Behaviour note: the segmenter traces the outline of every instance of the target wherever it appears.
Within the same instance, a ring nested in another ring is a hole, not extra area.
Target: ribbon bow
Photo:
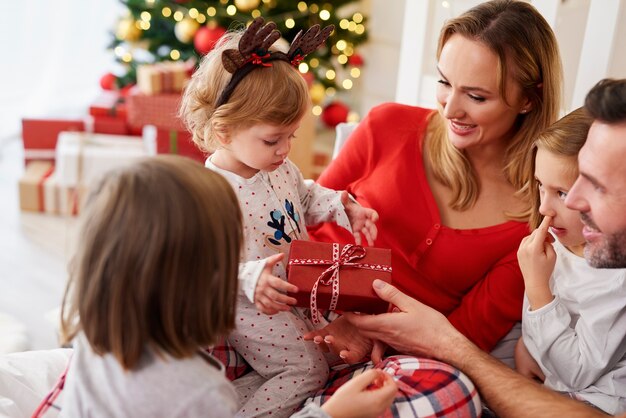
[[[251,56],[248,61],[255,65],[260,65],[266,67],[271,67],[272,65],[271,63],[266,61],[271,56],[269,52],[267,52],[262,55],[258,55],[256,52],[251,54]]]

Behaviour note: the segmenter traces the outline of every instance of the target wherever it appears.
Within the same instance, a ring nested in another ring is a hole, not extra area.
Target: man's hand
[[[403,293],[393,286],[381,280],[374,280],[373,287],[379,297],[395,306],[394,312],[375,315],[370,315],[349,313],[343,314],[347,321],[356,326],[361,334],[374,340],[382,341],[403,354],[420,355],[438,358],[446,362],[446,350],[451,349],[459,338],[464,338],[448,321],[441,313],[423,304]]]
[[[283,252],[278,254],[271,256],[266,259],[266,264],[260,276],[255,289],[254,302],[258,310],[267,315],[273,315],[281,311],[288,311],[291,309],[290,305],[295,305],[297,301],[295,298],[287,296],[285,293],[290,292],[294,293],[298,291],[297,287],[273,275],[272,271],[275,264],[280,262],[284,256]]]

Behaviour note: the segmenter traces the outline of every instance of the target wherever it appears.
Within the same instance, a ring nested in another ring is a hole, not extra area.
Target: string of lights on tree
[[[335,0],[325,2],[282,0],[120,0],[128,9],[128,13],[118,20],[110,46],[121,69],[119,74],[107,74],[101,81],[104,87],[122,88],[135,83],[137,65],[161,61],[196,60],[210,51],[217,40],[229,29],[240,29],[259,16],[276,23],[284,38],[285,45],[293,39],[298,32],[315,24],[323,26],[334,24],[335,30],[327,42],[328,47],[319,49],[310,55],[299,65],[299,69],[309,84],[314,107],[313,113],[319,115],[325,110],[322,106],[337,95],[352,89],[355,81],[361,74],[363,59],[356,51],[357,46],[367,40],[364,16],[357,9],[359,2],[354,0]],[[335,119],[346,119],[349,110],[342,102],[334,102],[342,105],[334,107]]]

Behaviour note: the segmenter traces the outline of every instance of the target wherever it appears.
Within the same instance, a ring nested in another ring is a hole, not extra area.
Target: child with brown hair
[[[237,395],[224,375],[223,366],[203,349],[234,329],[239,252],[243,241],[241,212],[233,189],[221,176],[188,159],[172,156],[160,156],[112,173],[104,178],[88,198],[80,235],[81,242],[72,267],[62,309],[62,329],[65,342],[74,341],[74,351],[67,374],[62,412],[65,416],[150,417],[233,416],[237,408]],[[297,416],[320,417],[375,416],[387,408],[397,390],[390,376],[380,372],[355,378],[324,407],[309,406]],[[366,390],[372,384],[380,386],[379,390]]]
[[[227,340],[255,370],[251,373],[234,381],[243,403],[238,415],[247,416],[273,415],[279,417],[287,416],[315,391],[323,387],[328,377],[328,364],[321,349],[313,343],[304,341],[301,336],[312,329],[304,310],[290,308],[296,301],[284,293],[297,291],[296,287],[285,281],[284,255],[293,239],[308,240],[307,226],[323,222],[334,221],[354,233],[356,242],[360,243],[362,233],[371,245],[377,234],[375,223],[378,217],[374,210],[361,207],[344,192],[337,192],[312,183],[306,183],[297,167],[287,159],[292,139],[310,105],[310,99],[306,83],[296,68],[303,57],[323,44],[334,27],[327,27],[322,30],[317,25],[295,38],[287,53],[269,49],[280,36],[274,23],[265,24],[262,18],[256,18],[244,33],[227,33],[202,61],[183,94],[181,114],[193,135],[194,142],[203,150],[213,152],[206,162],[207,167],[223,175],[236,191],[244,216],[244,244],[239,275],[241,290],[238,300],[237,327]]]

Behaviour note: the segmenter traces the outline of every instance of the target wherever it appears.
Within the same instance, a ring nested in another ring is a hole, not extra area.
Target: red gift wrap
[[[157,144],[157,153],[162,154],[176,154],[191,158],[204,164],[207,156],[193,143],[191,134],[187,131],[170,130],[157,128],[156,140]]]
[[[128,125],[126,104],[124,99],[119,92],[111,91],[106,91],[101,93],[99,97],[89,106],[89,113],[93,118],[93,132],[97,133],[108,134],[127,135],[131,133],[130,127]]]
[[[58,119],[28,119],[26,118],[22,120],[22,134],[24,150],[25,165],[34,160],[43,160],[54,161],[55,157],[55,150],[58,134],[63,131],[85,131],[85,122],[81,119],[68,119],[64,120]]]
[[[298,287],[299,291],[290,295],[297,300],[297,306],[310,307],[313,323],[319,323],[319,310],[346,311],[369,313],[385,313],[388,308],[388,303],[378,297],[372,288],[372,283],[376,278],[391,283],[391,250],[349,244],[325,243],[295,240],[290,244],[288,281]]]
[[[111,91],[105,91],[100,94],[89,107],[89,114],[95,117],[104,117],[113,118],[126,121],[127,117],[127,111],[124,98],[117,92]]]
[[[185,130],[184,125],[178,114],[181,98],[181,94],[165,94],[147,95],[139,93],[128,95],[127,100],[128,122],[131,129],[140,129],[146,125],[153,125],[163,129],[176,130],[181,131]]]

